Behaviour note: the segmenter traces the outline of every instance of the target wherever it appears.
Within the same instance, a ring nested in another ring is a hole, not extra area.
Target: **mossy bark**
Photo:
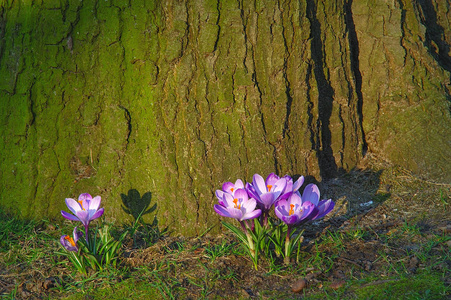
[[[160,225],[186,235],[198,234],[219,221],[211,206],[215,203],[214,192],[224,181],[251,180],[253,173],[301,174],[314,176],[318,180],[356,167],[367,151],[412,170],[422,176],[444,182],[451,181],[451,124],[449,94],[451,33],[447,6],[438,1],[333,1],[143,1],[13,1],[0,3],[0,163],[0,204],[25,216],[58,216],[66,197],[76,197],[83,192],[102,196],[107,218],[122,221],[130,217],[121,208],[121,195],[135,189],[142,195],[150,191]]]

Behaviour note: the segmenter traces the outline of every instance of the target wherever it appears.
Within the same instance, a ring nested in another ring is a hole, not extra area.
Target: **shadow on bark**
[[[429,53],[433,56],[440,66],[449,72],[451,72],[451,58],[449,55],[450,47],[444,39],[445,34],[444,29],[441,25],[438,24],[437,13],[434,8],[433,4],[431,0],[418,0],[417,3],[420,14],[421,23],[425,26],[426,30],[425,39],[424,43]]]
[[[154,243],[158,240],[168,231],[167,227],[160,231],[157,215],[154,216],[152,223],[146,223],[143,219],[144,215],[154,212],[157,208],[156,202],[153,206],[149,207],[151,202],[152,196],[151,192],[147,192],[142,195],[135,189],[130,189],[127,194],[121,194],[121,198],[123,203],[121,206],[125,213],[130,214],[134,219],[132,226],[133,246],[137,248],[144,248]],[[139,245],[137,241],[142,241]]]
[[[140,192],[135,189],[130,189],[127,195],[121,193],[121,198],[123,203],[122,208],[124,212],[130,215],[134,218],[135,222],[143,222],[142,217],[147,214],[154,212],[157,208],[157,204],[155,204],[149,208],[151,201],[152,196],[151,192],[145,192],[141,198]]]
[[[313,71],[317,82],[318,92],[318,97],[319,117],[317,123],[317,135],[316,142],[314,146],[318,154],[318,161],[321,177],[331,178],[337,174],[337,167],[331,146],[331,133],[329,127],[332,110],[334,90],[326,78],[323,68],[323,45],[321,37],[321,25],[316,16],[316,5],[311,1],[307,1],[307,15],[311,25],[311,47],[312,59],[314,63]]]
[[[354,76],[354,79],[357,98],[357,112],[359,119],[359,124],[362,137],[362,155],[364,156],[366,153],[368,148],[366,140],[365,133],[362,126],[363,122],[363,113],[362,109],[363,105],[362,82],[362,76],[360,71],[359,58],[359,44],[356,31],[353,17],[352,12],[352,4],[353,0],[349,0],[344,6],[346,29],[347,27],[350,50],[350,63],[352,72]]]

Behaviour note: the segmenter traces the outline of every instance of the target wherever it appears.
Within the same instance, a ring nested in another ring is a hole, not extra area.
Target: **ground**
[[[451,185],[431,182],[414,176],[404,169],[388,165],[378,164],[350,172],[320,183],[320,189],[324,196],[336,200],[335,210],[323,220],[304,225],[304,239],[299,250],[287,267],[280,258],[261,257],[257,271],[234,237],[225,229],[223,235],[211,236],[208,232],[199,237],[186,238],[162,232],[152,224],[142,224],[132,238],[128,237],[124,242],[117,266],[90,273],[85,277],[77,273],[66,258],[59,254],[58,238],[68,225],[49,222],[27,222],[16,219],[3,212],[0,230],[2,237],[0,252],[0,295],[6,299],[45,299],[49,298],[86,299],[160,299],[391,299],[451,299],[451,199]],[[119,234],[123,228],[116,228]]]

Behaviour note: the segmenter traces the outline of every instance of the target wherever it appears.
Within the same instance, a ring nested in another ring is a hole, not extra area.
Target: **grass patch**
[[[112,300],[135,299],[166,299],[162,295],[160,289],[154,284],[149,284],[149,282],[141,281],[137,281],[134,279],[130,279],[117,283],[112,286],[105,286],[100,288],[96,288],[90,287],[86,291],[80,292],[76,292],[72,293],[66,297],[61,298],[63,299],[71,300],[92,299],[108,299]]]
[[[394,278],[375,281],[368,284],[364,284],[355,291],[355,296],[359,299],[445,299],[448,294],[449,296],[450,288],[445,286],[443,277],[435,273],[424,273],[413,276],[409,276],[401,278]]]

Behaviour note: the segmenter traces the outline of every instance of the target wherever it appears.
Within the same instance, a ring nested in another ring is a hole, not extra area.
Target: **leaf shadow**
[[[156,203],[151,207],[149,208],[151,202],[152,196],[152,192],[146,192],[141,196],[138,190],[134,189],[130,189],[127,195],[121,193],[121,197],[123,204],[121,206],[124,212],[130,215],[134,218],[135,222],[137,221],[142,222],[142,217],[147,214],[149,214],[155,211],[157,207]]]
[[[129,229],[133,238],[133,246],[139,248],[144,248],[154,243],[162,237],[166,233],[168,229],[167,227],[162,230],[159,227],[157,215],[155,214],[151,223],[145,222],[143,216],[153,213],[158,208],[156,203],[151,206],[152,194],[151,192],[145,192],[142,196],[137,189],[130,189],[127,194],[121,194],[122,204],[121,206],[124,212],[132,216],[134,220]]]

